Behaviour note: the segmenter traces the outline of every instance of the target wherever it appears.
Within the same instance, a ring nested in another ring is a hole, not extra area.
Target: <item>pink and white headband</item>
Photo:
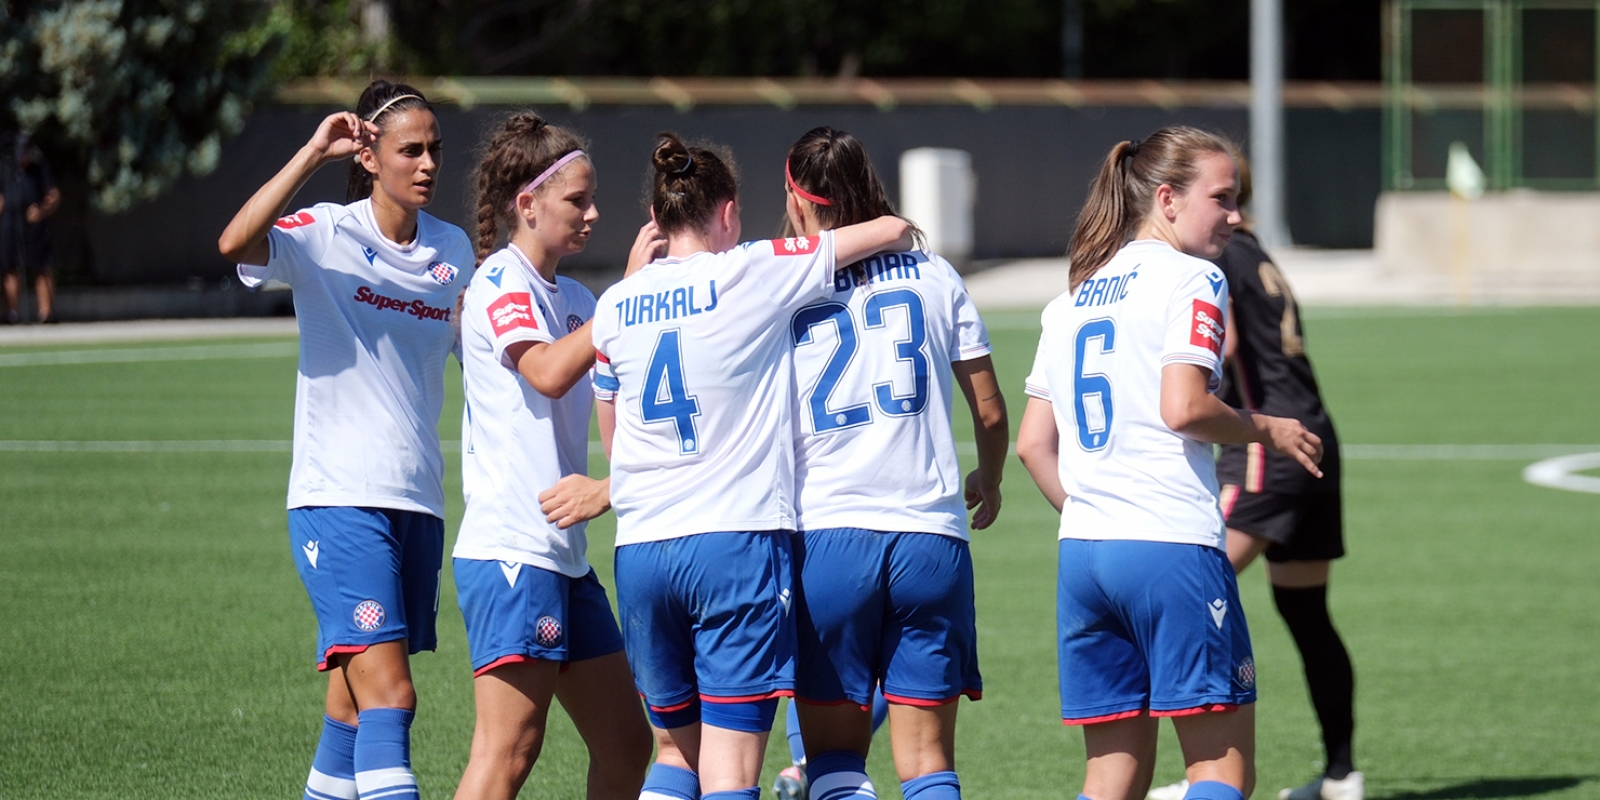
[[[542,184],[567,164],[578,158],[587,156],[583,150],[579,149],[570,152],[560,158],[521,189],[518,194],[531,192]]]

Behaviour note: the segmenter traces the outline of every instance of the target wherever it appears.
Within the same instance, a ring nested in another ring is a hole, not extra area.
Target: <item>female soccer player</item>
[[[1227,141],[1196,129],[1175,126],[1113,148],[1098,173],[1072,239],[1070,289],[1047,307],[1017,445],[1019,455],[1047,499],[1061,511],[1058,590],[1059,669],[1064,722],[1083,726],[1089,764],[1082,796],[1094,800],[1141,798],[1151,785],[1158,716],[1173,717],[1187,766],[1189,800],[1242,800],[1254,785],[1254,664],[1232,570],[1226,557],[1211,443],[1257,442],[1290,456],[1315,475],[1321,442],[1297,421],[1237,411],[1210,394],[1220,377],[1227,281],[1206,259],[1220,255],[1238,221],[1236,170]]]
[[[568,476],[586,476],[592,391],[580,381],[595,360],[590,334],[596,299],[581,283],[555,273],[561,258],[584,251],[597,219],[595,169],[576,135],[527,112],[511,115],[489,140],[477,170],[477,256],[483,260],[464,297],[461,322],[465,396],[463,478],[466,509],[454,551],[454,573],[471,652],[477,715],[471,757],[457,791],[457,798],[513,798],[521,788],[542,747],[550,701],[555,696],[567,710],[590,752],[588,797],[621,799],[638,796],[651,750],[651,740],[606,594],[586,559],[585,520],[606,510],[605,482],[571,483],[588,488],[566,514],[547,520],[539,498]],[[648,224],[638,243],[645,248],[657,243]],[[640,264],[653,253],[634,248]],[[493,255],[506,230],[510,241]]]
[[[873,688],[881,683],[887,700],[896,767],[906,800],[949,800],[961,796],[953,761],[958,697],[980,698],[973,582],[961,477],[950,425],[952,372],[972,411],[980,466],[965,479],[965,508],[978,508],[972,526],[986,529],[996,518],[1010,432],[983,322],[954,269],[937,255],[918,249],[874,255],[839,272],[827,297],[796,312],[789,323],[798,391],[796,455],[801,536],[795,545],[799,576],[797,696],[812,796],[833,799],[876,796],[864,769],[871,740]],[[810,130],[790,149],[785,165],[787,214],[792,229],[807,236],[895,213],[860,141],[847,133],[823,127]]]
[[[760,765],[779,696],[793,693],[792,549],[794,467],[790,408],[793,380],[787,322],[794,312],[832,292],[835,265],[910,244],[906,222],[890,216],[818,235],[738,244],[741,227],[735,174],[729,157],[720,148],[687,146],[674,134],[662,134],[652,157],[651,210],[668,244],[667,254],[607,290],[599,301],[594,334],[601,434],[611,459],[611,498],[618,516],[616,567],[619,611],[630,664],[662,748],[645,784],[644,797],[720,800],[757,800]]]
[[[292,286],[300,333],[293,458],[288,497],[291,550],[319,622],[318,668],[329,673],[324,729],[306,786],[306,798],[416,797],[416,783],[410,768],[409,733],[416,701],[408,655],[435,648],[435,621],[443,542],[443,464],[436,426],[442,405],[444,361],[457,340],[453,309],[475,261],[465,232],[421,211],[432,201],[443,147],[437,120],[425,98],[412,87],[377,80],[363,92],[355,110],[325,117],[308,143],[242,207],[218,241],[222,254],[238,263],[241,281],[250,288],[274,278]],[[279,219],[300,187],[321,165],[352,157],[346,205],[322,203]]]

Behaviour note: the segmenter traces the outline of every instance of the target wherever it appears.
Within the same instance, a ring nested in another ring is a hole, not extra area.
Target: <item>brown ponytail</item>
[[[849,225],[867,222],[882,216],[899,216],[872,164],[863,144],[851,134],[825,125],[808,131],[790,149],[786,163],[789,177],[805,192],[826,199],[829,204],[815,204],[815,213],[821,226],[830,230]],[[925,248],[924,233],[913,224],[910,229],[918,248]],[[786,221],[785,236],[796,234]]]
[[[1080,214],[1069,251],[1070,268],[1069,287],[1074,290],[1107,263],[1137,232],[1151,208],[1158,188],[1166,184],[1179,193],[1185,192],[1198,174],[1198,163],[1204,155],[1216,153],[1233,156],[1237,147],[1221,136],[1187,126],[1161,128],[1141,142],[1124,140],[1112,148],[1092,183],[1087,200]]]
[[[522,188],[569,153],[587,146],[576,134],[560,126],[551,125],[532,111],[518,111],[505,118],[499,128],[493,130],[481,147],[481,156],[475,169],[476,183],[475,206],[476,228],[474,243],[477,263],[481,263],[498,248],[502,239],[502,225],[508,231],[514,228],[514,202]],[[541,192],[561,180],[564,167],[535,190]]]
[[[673,132],[660,133],[653,155],[648,201],[660,230],[667,235],[686,230],[703,231],[720,202],[737,199],[737,173],[731,154],[723,147],[706,143],[687,145]]]
[[[371,82],[358,99],[355,112],[359,117],[381,127],[383,119],[402,111],[421,109],[431,112],[432,108],[421,92],[408,85],[380,79]],[[351,160],[347,180],[346,202],[354,202],[371,196],[373,189],[373,176],[361,163],[359,157]]]

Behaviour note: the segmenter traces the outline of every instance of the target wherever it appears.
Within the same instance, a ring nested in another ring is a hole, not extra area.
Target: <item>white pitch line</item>
[[[1353,460],[1432,460],[1441,461],[1554,459],[1546,463],[1568,463],[1557,456],[1595,458],[1600,445],[1567,445],[1545,444],[1511,445],[1376,445],[1349,444],[1342,447],[1343,457]],[[0,452],[281,452],[291,452],[291,440],[0,440]],[[957,442],[957,453],[966,456],[977,455],[975,442]],[[461,442],[454,440],[443,440],[440,445],[445,452],[460,452]],[[600,442],[589,442],[590,453],[602,453]],[[1593,468],[1593,466],[1565,467],[1570,471]]]
[[[1589,452],[1543,460],[1526,467],[1522,474],[1524,480],[1531,484],[1557,489],[1600,494],[1600,477],[1572,474],[1581,471],[1600,468],[1600,452]]]
[[[167,347],[49,351],[18,353],[0,353],[0,368],[93,364],[238,359],[243,358],[269,358],[292,357],[298,355],[298,342],[273,342],[269,343]]]

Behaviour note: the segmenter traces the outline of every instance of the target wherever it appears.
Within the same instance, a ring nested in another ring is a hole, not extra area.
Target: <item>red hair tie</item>
[[[792,177],[787,159],[785,162],[785,174],[788,184],[795,194],[806,200],[818,205],[825,206],[831,206],[833,203],[829,200],[814,194],[808,192],[799,187]]]

